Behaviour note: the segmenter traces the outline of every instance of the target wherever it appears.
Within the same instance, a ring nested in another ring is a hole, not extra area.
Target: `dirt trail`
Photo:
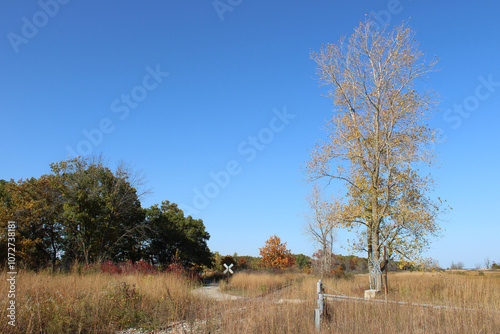
[[[205,296],[218,301],[237,300],[242,300],[247,299],[247,297],[237,296],[232,295],[221,292],[218,284],[214,283],[215,284],[210,284],[196,289],[191,292],[196,295]]]
[[[220,291],[220,287],[217,283],[213,283],[196,289],[192,291],[193,294],[201,296],[205,296],[212,299],[219,301],[239,300],[244,301],[255,301],[260,300],[261,302],[264,298],[270,301],[275,302],[279,304],[286,303],[294,303],[294,304],[307,302],[305,300],[297,299],[284,299],[271,295],[276,295],[276,291],[265,296],[251,297],[247,297],[231,295]]]

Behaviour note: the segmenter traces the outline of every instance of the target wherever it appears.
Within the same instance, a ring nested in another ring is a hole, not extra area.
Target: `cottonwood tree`
[[[318,184],[314,184],[310,194],[306,199],[311,210],[311,214],[306,217],[306,221],[305,230],[306,234],[310,236],[314,242],[320,245],[321,249],[321,257],[319,260],[319,268],[322,276],[332,269],[332,263],[333,243],[335,235],[335,230],[340,226],[341,218],[339,214],[338,209],[342,206],[341,202],[332,198],[331,201],[323,200],[321,188]]]
[[[69,258],[83,260],[87,265],[91,262],[100,262],[104,260],[124,260],[129,258],[137,241],[137,237],[144,234],[144,213],[135,187],[129,182],[130,176],[126,170],[120,168],[114,173],[104,165],[102,157],[93,157],[91,158],[76,158],[51,164],[51,168],[54,174],[58,178],[63,201],[63,210],[64,240],[66,249],[65,256]]]
[[[311,158],[305,166],[309,181],[324,178],[341,181],[345,187],[345,200],[342,209],[342,226],[357,232],[360,239],[352,246],[367,251],[369,257],[379,258],[384,244],[388,246],[389,255],[406,261],[415,261],[428,244],[430,238],[439,232],[437,217],[441,210],[441,201],[430,198],[433,182],[431,175],[424,175],[419,169],[423,165],[431,166],[434,160],[434,154],[429,148],[436,138],[437,132],[426,123],[431,116],[435,101],[432,91],[418,84],[435,66],[437,60],[427,62],[415,39],[415,33],[404,23],[390,31],[378,26],[370,17],[359,25],[348,39],[343,38],[336,44],[327,44],[310,56],[316,63],[320,86],[330,87],[326,95],[333,99],[334,108],[327,124],[328,140],[318,142],[311,153]],[[381,276],[376,278],[376,288],[381,289]]]

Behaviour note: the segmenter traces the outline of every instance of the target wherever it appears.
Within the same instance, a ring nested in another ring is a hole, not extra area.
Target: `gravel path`
[[[218,284],[211,284],[196,289],[191,292],[195,295],[205,296],[218,301],[239,300],[247,299],[247,297],[237,296],[227,294],[220,291],[220,288]]]

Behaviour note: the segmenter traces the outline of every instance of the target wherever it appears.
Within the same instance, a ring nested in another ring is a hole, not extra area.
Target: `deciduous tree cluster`
[[[51,164],[51,174],[23,180],[0,181],[0,253],[6,253],[6,235],[7,221],[16,221],[16,252],[19,261],[28,267],[39,268],[50,264],[53,268],[62,263],[70,263],[76,260],[85,264],[109,261],[121,262],[130,260],[134,262],[142,260],[152,264],[166,266],[172,263],[175,253],[182,265],[211,265],[211,254],[206,243],[209,237],[202,220],[186,217],[176,204],[166,201],[146,209],[141,207],[140,196],[136,187],[141,186],[141,179],[122,163],[113,171],[105,166],[101,158],[76,158]]]

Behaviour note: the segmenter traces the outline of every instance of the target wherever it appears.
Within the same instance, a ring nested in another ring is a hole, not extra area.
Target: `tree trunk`
[[[372,231],[371,226],[368,230],[367,235],[367,250],[368,256],[367,260],[368,264],[368,269],[369,275],[371,275],[370,273],[373,267],[373,266],[370,260],[373,254],[372,247]],[[370,283],[371,285],[371,281],[370,279]]]
[[[378,229],[373,229],[372,232],[373,233],[372,240],[372,257],[374,261],[378,261],[380,257],[379,240],[379,238]],[[382,291],[382,276],[381,272],[377,272],[373,274],[374,282],[374,289],[378,291]]]
[[[54,273],[56,268],[57,254],[57,249],[54,240],[53,235],[52,237],[52,242],[51,240],[52,246],[52,254],[51,258],[52,262],[52,273]]]
[[[321,277],[323,277],[327,272],[327,267],[328,259],[327,257],[328,255],[325,238],[323,238],[323,243],[322,260]]]

